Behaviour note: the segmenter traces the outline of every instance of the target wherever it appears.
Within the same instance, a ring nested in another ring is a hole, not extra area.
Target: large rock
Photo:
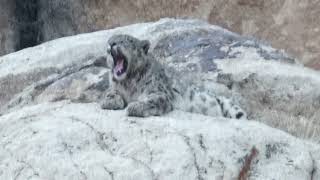
[[[149,39],[152,44],[153,52],[158,59],[177,69],[181,71],[202,73],[213,72],[217,72],[217,62],[221,59],[235,58],[245,56],[251,56],[256,59],[273,60],[294,63],[295,61],[282,52],[260,43],[253,39],[245,38],[216,26],[212,26],[202,21],[188,20],[174,20],[167,19],[154,23],[150,23],[138,24],[106,31],[103,31],[90,34],[85,34],[68,38],[58,39],[33,48],[31,48],[1,57],[0,62],[0,76],[2,84],[7,84],[0,87],[3,93],[0,100],[0,104],[5,104],[16,94],[21,91],[26,87],[38,81],[51,74],[55,75],[60,73],[60,75],[74,73],[81,70],[86,66],[100,66],[93,64],[97,61],[97,57],[106,56],[106,41],[112,34],[119,33],[125,33],[133,35],[139,38]],[[248,51],[243,51],[243,48],[248,49]]]
[[[319,147],[304,142],[282,132],[253,121],[242,121],[214,118],[177,111],[161,117],[139,118],[127,118],[124,111],[103,111],[95,104],[76,104],[63,101],[58,103],[47,103],[29,107],[2,116],[0,120],[0,145],[0,179],[66,179],[70,180],[87,179],[97,180],[102,179],[202,179],[238,179],[248,156],[252,154],[252,148],[256,148],[249,171],[250,179],[263,180],[281,179],[294,180],[307,180],[320,178],[318,174],[320,159],[315,159],[319,153]]]
[[[107,38],[116,33],[127,33],[143,39],[149,39],[152,43],[153,52],[160,61],[180,71],[188,73],[198,73],[203,75],[203,81],[207,81],[218,93],[227,96],[234,95],[249,113],[251,119],[256,119],[275,127],[280,128],[300,137],[318,140],[320,136],[319,114],[320,100],[319,73],[296,65],[289,65],[295,62],[281,51],[272,48],[256,40],[243,37],[216,26],[212,26],[204,22],[189,20],[171,20],[167,19],[154,23],[138,24],[106,31],[102,31],[90,34],[85,34],[56,40],[0,58],[0,81],[2,85],[0,89],[0,111],[14,106],[19,107],[32,103],[43,102],[48,100],[71,99],[75,101],[90,102],[95,101],[108,86],[105,82],[108,77],[107,70],[99,61],[105,56]],[[99,86],[94,84],[100,82]],[[50,78],[45,80],[50,74]]]
[[[248,176],[252,179],[319,179],[320,145],[298,139],[290,135],[257,122],[230,120],[175,111],[162,117],[138,118],[128,118],[123,111],[102,111],[96,103],[104,91],[109,87],[106,48],[107,39],[114,34],[126,33],[141,39],[149,39],[152,45],[151,50],[160,62],[185,74],[191,74],[203,81],[219,95],[235,98],[248,113],[251,120],[256,120],[287,131],[294,135],[318,142],[319,136],[320,76],[318,72],[302,67],[284,53],[253,39],[249,39],[200,21],[164,19],[154,23],[137,24],[105,31],[54,40],[33,48],[29,48],[0,58],[0,137],[0,179],[108,179],[237,179],[241,176]]]

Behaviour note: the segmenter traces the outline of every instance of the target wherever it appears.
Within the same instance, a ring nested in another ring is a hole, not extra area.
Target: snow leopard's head
[[[108,41],[108,51],[111,55],[113,60],[112,70],[112,74],[115,79],[119,81],[126,79],[128,75],[138,71],[145,67],[147,60],[146,56],[148,52],[151,43],[147,40],[140,40],[129,35],[113,35]]]

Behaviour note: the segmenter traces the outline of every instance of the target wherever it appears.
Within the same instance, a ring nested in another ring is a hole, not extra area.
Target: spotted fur
[[[128,35],[113,35],[108,41],[109,46],[108,51],[111,55],[113,61],[110,79],[111,83],[111,87],[106,93],[100,105],[104,109],[126,109],[128,115],[142,117],[162,115],[171,111],[175,108],[191,112],[214,116],[224,116],[224,117],[240,119],[246,118],[245,112],[238,106],[232,103],[229,99],[221,97],[216,97],[215,93],[210,93],[203,87],[177,78],[177,73],[173,71],[161,64],[154,58],[152,54],[148,52],[150,44],[148,40],[140,40]],[[118,70],[118,65],[120,61],[123,65],[121,71]]]

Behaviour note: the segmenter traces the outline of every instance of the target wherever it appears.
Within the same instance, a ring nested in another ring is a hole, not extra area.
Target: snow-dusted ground
[[[252,155],[248,176],[252,179],[320,179],[320,152],[319,145],[298,139],[286,133],[263,124],[284,130],[296,136],[319,142],[320,134],[320,76],[319,72],[304,68],[284,53],[255,40],[240,36],[216,26],[194,20],[184,20],[164,19],[157,22],[137,24],[109,30],[58,39],[38,46],[0,57],[0,179],[162,179],[237,179]],[[230,119],[216,118],[176,111],[162,117],[138,118],[128,118],[123,111],[102,111],[96,103],[102,94],[108,87],[108,69],[105,62],[107,39],[114,34],[121,33],[130,34],[141,39],[149,39],[152,44],[152,51],[159,61],[187,75],[197,77],[218,94],[235,98],[249,114],[250,121],[238,121]],[[250,153],[254,146],[258,153]]]

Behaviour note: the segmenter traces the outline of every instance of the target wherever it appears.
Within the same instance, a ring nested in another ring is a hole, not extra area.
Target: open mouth
[[[111,52],[111,54],[113,58],[114,65],[113,72],[116,76],[120,76],[124,74],[125,74],[125,73],[127,69],[127,62],[126,58],[121,51],[120,48],[112,47]]]

